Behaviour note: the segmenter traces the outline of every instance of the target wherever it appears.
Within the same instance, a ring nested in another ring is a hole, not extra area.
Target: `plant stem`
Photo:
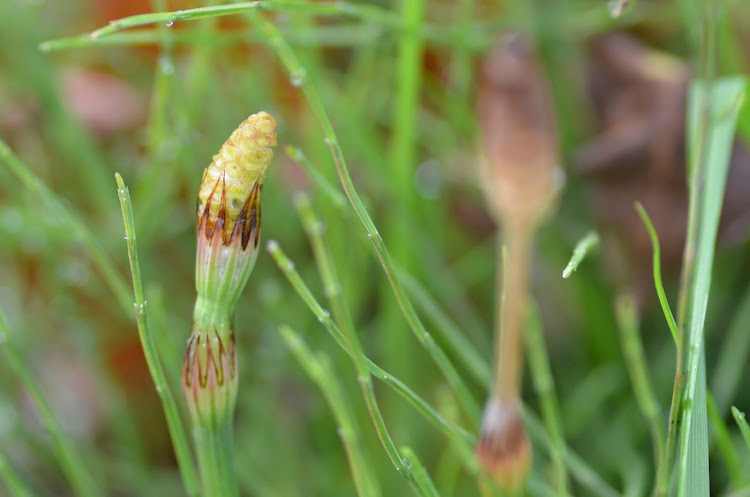
[[[198,423],[194,424],[193,431],[200,471],[202,487],[202,497],[235,497],[239,495],[238,491],[236,469],[233,452],[232,422],[230,418],[228,421],[214,426],[205,427]]]
[[[523,359],[522,349],[524,320],[524,307],[527,290],[527,278],[530,244],[531,238],[528,230],[507,229],[507,255],[504,247],[500,246],[498,256],[498,276],[497,293],[499,298],[497,307],[498,311],[495,358],[495,394],[502,404],[508,405],[517,401],[519,397]]]
[[[160,361],[150,326],[148,307],[143,291],[132,208],[129,192],[120,175],[116,174],[120,204],[125,227],[127,244],[135,297],[136,320],[140,339],[147,365],[163,407],[171,440],[173,444],[177,461],[186,491],[191,496],[198,496],[198,480],[184,426]]]
[[[314,86],[306,78],[306,72],[302,67],[294,53],[273,24],[253,15],[252,20],[265,34],[268,45],[275,51],[287,70],[291,79],[303,82],[301,88],[313,113],[321,125],[326,142],[331,152],[338,175],[345,193],[366,230],[384,270],[403,313],[414,334],[427,351],[459,398],[473,425],[477,425],[480,415],[480,408],[470,391],[445,353],[425,329],[395,272],[394,265],[384,242],[358,194],[351,179],[346,162],[331,121]]]

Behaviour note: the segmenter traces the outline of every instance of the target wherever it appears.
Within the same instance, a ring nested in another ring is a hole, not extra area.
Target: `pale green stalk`
[[[168,428],[173,445],[178,465],[185,489],[189,496],[194,497],[198,495],[198,479],[184,427],[177,406],[163,370],[156,348],[152,331],[150,327],[148,305],[143,291],[132,207],[129,192],[120,175],[116,174],[118,193],[125,229],[127,244],[135,297],[134,305],[139,336],[148,367],[163,407]]]

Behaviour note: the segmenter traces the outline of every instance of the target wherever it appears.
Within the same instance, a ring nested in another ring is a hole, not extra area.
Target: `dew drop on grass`
[[[172,20],[168,21],[165,24],[166,27],[172,27],[174,25],[174,21],[170,21]]]
[[[301,71],[291,76],[290,80],[290,84],[294,87],[297,88],[302,87],[305,83],[306,78],[306,74],[304,70]]]
[[[172,75],[175,69],[173,64],[169,58],[170,57],[162,56],[159,59],[159,67],[163,74],[168,75]]]

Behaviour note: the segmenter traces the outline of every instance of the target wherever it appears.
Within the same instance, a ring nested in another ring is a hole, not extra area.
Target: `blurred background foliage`
[[[321,219],[353,320],[367,355],[403,380],[447,418],[475,433],[478,420],[465,420],[454,395],[407,327],[365,232],[343,197],[327,144],[298,87],[314,84],[333,122],[354,181],[397,264],[465,335],[488,367],[494,326],[496,230],[477,187],[476,65],[502,33],[522,29],[534,40],[553,93],[566,181],[556,214],[539,233],[531,286],[540,309],[567,444],[622,495],[646,495],[652,484],[653,464],[648,429],[638,409],[622,355],[613,308],[614,297],[628,290],[636,295],[650,376],[666,420],[675,370],[673,344],[653,291],[649,240],[632,204],[640,199],[654,220],[663,246],[667,296],[675,300],[686,212],[683,141],[684,89],[700,45],[696,1],[635,1],[616,19],[601,0],[511,2],[427,1],[419,65],[406,71],[398,63],[402,31],[376,16],[319,16],[290,10],[264,14],[279,28],[306,70],[305,81],[291,80],[246,16],[239,15],[152,27],[45,53],[38,46],[46,40],[89,32],[116,18],[146,12],[205,6],[197,0],[73,0],[65,1],[3,0],[0,11],[0,137],[91,232],[115,273],[108,281],[92,255],[92,243],[81,240],[58,209],[6,167],[0,167],[0,301],[12,335],[66,431],[107,495],[180,495],[182,491],[157,394],[146,369],[135,328],[128,263],[113,173],[120,172],[131,189],[146,293],[162,358],[176,394],[194,298],[195,198],[203,170],[237,123],[258,110],[270,111],[279,123],[279,145],[263,194],[263,238],[278,240],[319,299],[325,296],[293,198],[306,191]],[[335,423],[326,403],[277,334],[283,322],[298,330],[312,347],[329,354],[356,416],[368,457],[385,495],[406,495],[409,489],[382,451],[365,409],[351,362],[317,322],[264,250],[235,315],[241,375],[235,438],[243,494],[278,496],[354,495],[354,489]],[[750,409],[748,390],[739,384],[747,371],[750,260],[746,224],[750,217],[750,160],[740,141],[735,147],[706,328],[708,380],[732,445],[742,446],[728,406]],[[4,363],[0,365],[0,451],[40,495],[69,495],[29,395]],[[463,473],[451,442],[392,391],[378,383],[376,391],[394,440],[413,447],[443,495],[474,495],[477,486]],[[743,0],[724,1],[719,24],[719,75],[746,74],[750,66],[750,10]],[[601,233],[602,244],[569,280],[559,277],[577,241],[593,228]],[[711,485],[718,496],[739,488],[714,443]],[[489,386],[458,365],[478,403],[484,402]],[[408,285],[429,332],[441,319]],[[283,150],[286,145],[301,149],[323,180],[318,180]],[[534,473],[543,479],[550,459],[535,446]],[[750,114],[747,104],[739,122],[740,137],[750,139]],[[532,411],[539,406],[527,374],[524,399]],[[369,2],[399,19],[401,3]],[[750,454],[738,449],[747,476]],[[574,481],[572,495],[590,495]]]

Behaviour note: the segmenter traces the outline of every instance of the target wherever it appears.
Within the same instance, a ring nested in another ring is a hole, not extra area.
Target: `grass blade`
[[[664,315],[675,343],[678,344],[678,328],[663,286],[661,275],[661,267],[660,246],[657,234],[653,225],[645,209],[640,202],[636,202],[635,207],[643,222],[647,229],[653,248],[653,277],[657,293],[662,309]]]
[[[678,496],[708,496],[708,455],[704,337],[704,323],[709,294],[716,239],[736,120],[745,87],[745,80],[741,78],[726,78],[713,83],[695,82],[691,87],[688,103],[688,136],[691,178],[689,227],[687,246],[695,246],[695,259],[686,258],[687,271],[684,315],[686,320],[681,326],[681,345],[684,356],[685,385],[680,408],[680,444],[677,463],[677,482]]]

